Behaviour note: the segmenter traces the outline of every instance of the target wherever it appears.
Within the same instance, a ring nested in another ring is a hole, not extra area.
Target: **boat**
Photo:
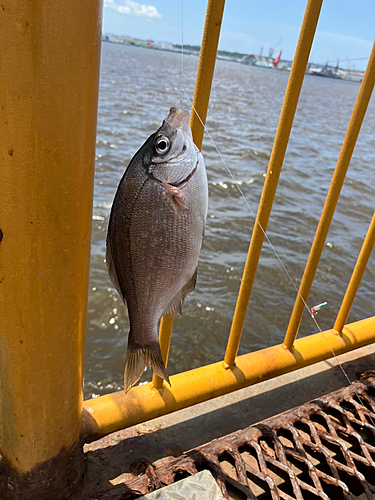
[[[314,76],[329,78],[340,79],[360,83],[363,78],[363,73],[358,71],[347,70],[341,69],[338,65],[334,68],[328,65],[328,63],[323,66],[319,66],[310,64],[308,65],[307,74]]]
[[[275,59],[270,56],[266,57],[259,55],[250,54],[242,58],[241,63],[246,64],[253,66],[265,68],[276,69],[280,61],[282,51],[279,52]]]
[[[325,66],[317,68],[315,67],[311,67],[307,70],[307,74],[315,76],[317,76],[329,78],[336,78],[341,79],[342,77],[339,73],[337,68],[333,68],[329,66],[326,64]]]

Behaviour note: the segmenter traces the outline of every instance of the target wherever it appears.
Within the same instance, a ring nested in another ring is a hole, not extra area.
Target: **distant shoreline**
[[[138,39],[123,35],[102,35],[102,42],[134,46],[144,48],[170,52],[181,53],[182,46],[178,44],[172,44],[168,42],[164,42],[149,40]],[[323,77],[326,79],[330,79],[350,81],[360,83],[365,72],[359,71],[351,71],[334,66],[319,64],[309,62],[306,74],[319,77]],[[217,51],[217,59],[232,62],[244,64],[248,64],[249,54],[219,50]],[[200,46],[190,45],[183,45],[183,53],[187,55],[199,56],[200,52]],[[276,69],[278,71],[291,71],[292,61],[281,59]],[[272,63],[268,66],[264,66],[256,64],[250,64],[253,66],[271,69]],[[262,58],[262,56],[252,55],[249,57]],[[270,58],[264,57],[265,61]]]

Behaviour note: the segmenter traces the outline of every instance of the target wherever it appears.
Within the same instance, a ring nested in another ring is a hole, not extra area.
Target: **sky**
[[[275,47],[275,55],[282,49],[282,59],[292,60],[297,42],[300,27],[306,5],[306,0],[226,0],[219,44],[219,49],[241,53],[258,54],[263,46],[263,55],[268,54],[269,47]],[[103,34],[125,35],[136,38],[150,39],[178,44],[200,45],[207,3],[206,0],[147,0],[138,2],[131,0],[104,0],[103,27]],[[340,67],[347,68],[349,63],[352,69],[364,70],[375,38],[375,0],[324,0],[317,30],[310,58],[311,62],[324,64],[328,61],[333,64],[340,58]]]

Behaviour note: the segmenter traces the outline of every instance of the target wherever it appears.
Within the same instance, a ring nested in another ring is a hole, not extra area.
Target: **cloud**
[[[104,7],[108,7],[115,10],[121,14],[135,16],[141,16],[151,18],[160,18],[162,17],[154,6],[150,5],[142,5],[138,3],[131,0],[121,0],[117,3],[113,0],[104,0]]]
[[[317,31],[317,35],[329,42],[335,42],[351,47],[357,47],[363,49],[371,49],[373,42],[372,40],[367,40],[359,37],[343,34],[325,31]]]
[[[233,32],[227,31],[223,31],[221,38],[222,40],[239,41],[246,44],[251,44],[255,42],[255,38],[250,35],[249,35],[242,33]]]
[[[312,60],[323,63],[329,59],[332,63],[338,58],[342,64],[347,58],[348,62],[352,61],[352,67],[359,70],[359,69],[364,70],[366,66],[366,62],[372,49],[373,41],[356,36],[346,34],[327,31],[317,31],[312,50],[313,54]]]

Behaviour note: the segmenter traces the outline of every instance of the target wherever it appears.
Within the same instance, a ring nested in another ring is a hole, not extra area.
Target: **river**
[[[209,207],[205,238],[199,264],[197,288],[185,300],[182,316],[175,319],[168,367],[169,375],[218,361],[223,358],[254,220],[246,203],[238,191],[240,187],[253,211],[257,211],[289,74],[225,61],[217,61],[206,126],[235,178],[234,182],[209,138],[205,135],[202,148],[209,180]],[[123,389],[123,375],[129,326],[126,309],[108,277],[105,262],[105,242],[110,209],[120,179],[134,153],[159,126],[172,106],[179,107],[183,87],[191,100],[193,95],[198,57],[185,55],[182,74],[181,54],[103,43],[99,100],[91,262],[84,384],[84,399]],[[274,203],[267,234],[297,287],[300,281],[359,87],[356,83],[306,76],[304,83]],[[375,162],[375,103],[373,98],[364,121],[308,301],[309,307],[328,301],[315,318],[323,330],[332,326],[374,210]],[[296,291],[267,241],[261,255],[238,354],[250,352],[282,342],[296,295]],[[375,256],[372,254],[348,322],[375,315]],[[316,325],[305,311],[299,336],[317,333]],[[141,378],[141,384],[152,379],[148,369]],[[182,106],[189,108],[186,97]]]

